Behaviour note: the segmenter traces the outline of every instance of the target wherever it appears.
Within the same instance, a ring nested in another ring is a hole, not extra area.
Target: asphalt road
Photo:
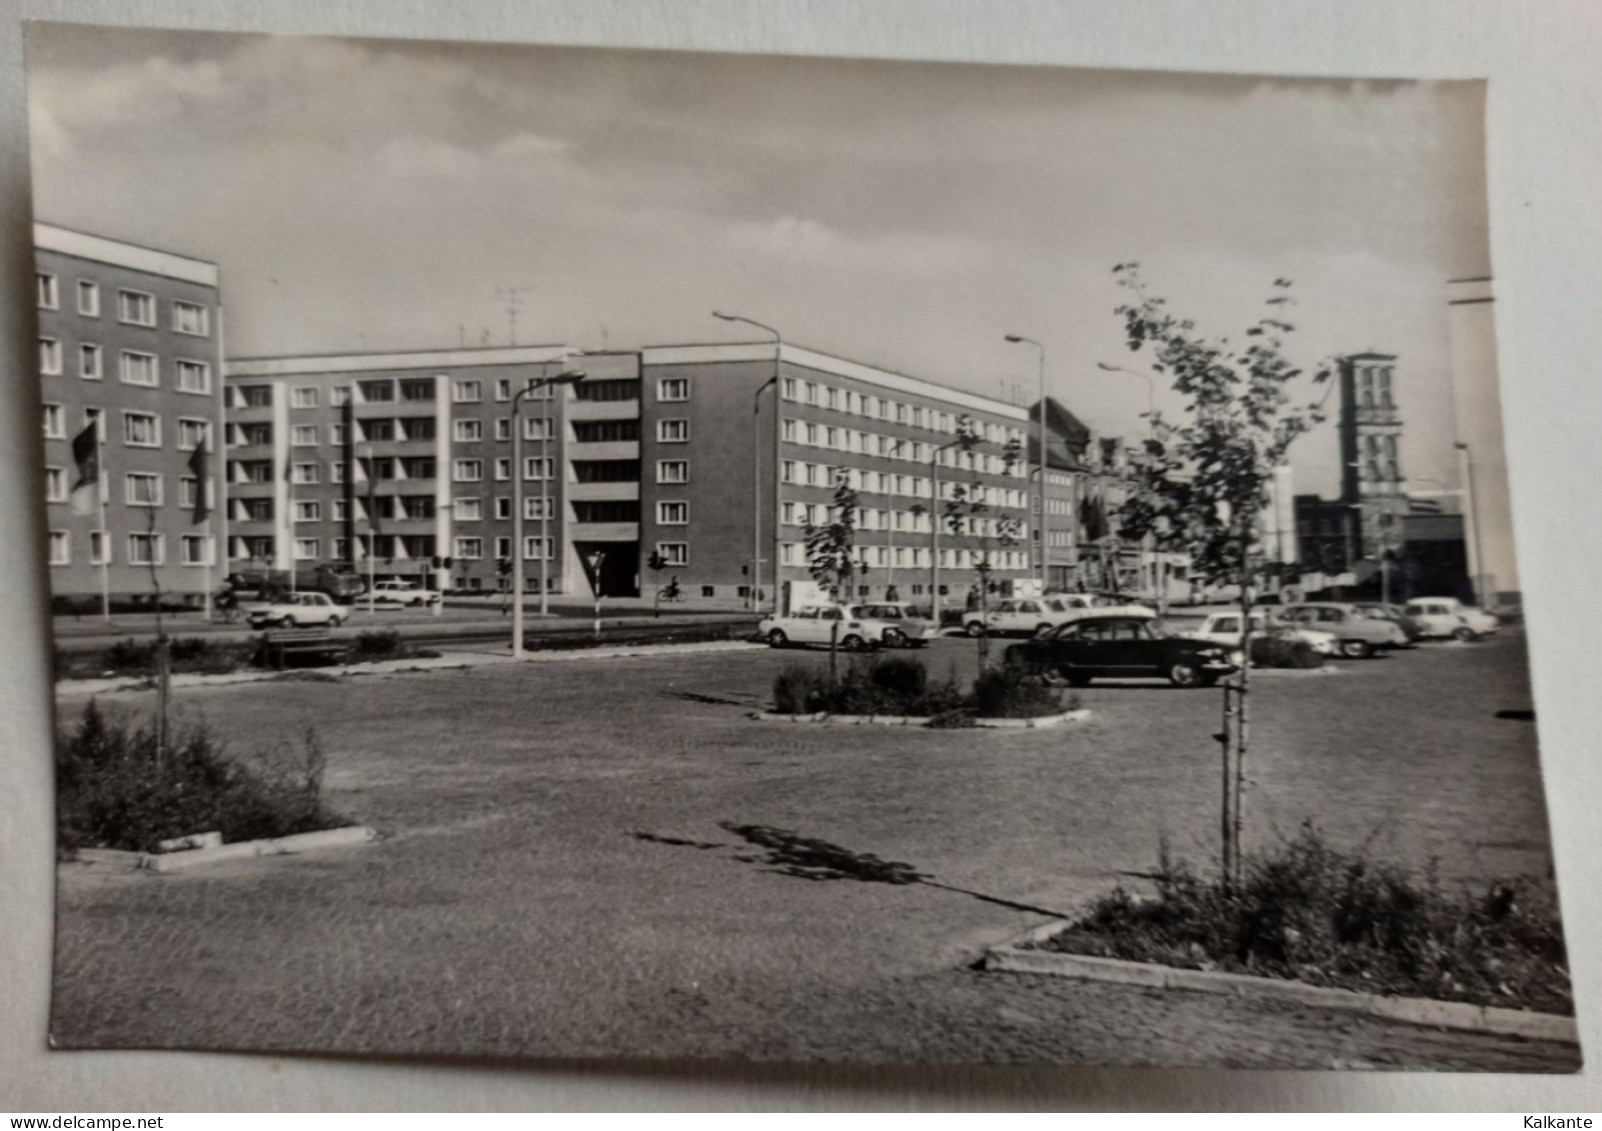
[[[750,721],[782,663],[822,663],[820,655],[758,650],[695,657],[607,660],[184,691],[180,701],[249,751],[264,735],[316,725],[328,755],[332,802],[385,835],[375,846],[162,877],[62,865],[53,1035],[60,1046],[227,1048],[449,1055],[992,1061],[1567,1070],[1578,1055],[1566,1046],[1448,1033],[1313,1010],[970,970],[979,952],[1153,863],[1160,837],[1202,862],[1213,852],[1218,692],[1096,685],[1082,695],[1094,718],[1066,731],[990,732],[818,727]],[[1521,637],[1345,664],[1339,674],[1264,673],[1259,686],[1248,825],[1257,844],[1314,817],[1331,837],[1419,866],[1435,856],[1447,881],[1547,870],[1550,855],[1531,723],[1495,715],[1529,708]],[[934,673],[972,669],[972,643],[944,639],[924,653]]]

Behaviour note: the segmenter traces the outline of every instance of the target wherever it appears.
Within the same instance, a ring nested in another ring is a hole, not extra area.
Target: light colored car
[[[372,602],[375,606],[388,608],[429,606],[440,603],[443,599],[440,593],[420,586],[413,582],[404,580],[377,581],[372,588]]]
[[[286,596],[272,603],[252,606],[247,611],[248,622],[254,628],[277,627],[289,628],[322,626],[337,627],[345,621],[348,611],[322,592],[303,592]]]
[[[1265,613],[1254,612],[1251,617],[1251,630],[1254,635],[1283,635],[1306,643],[1316,654],[1328,656],[1336,654],[1339,642],[1337,634],[1301,623],[1282,621]],[[1241,616],[1238,611],[1213,613],[1204,617],[1196,628],[1185,627],[1181,633],[1188,637],[1238,648],[1241,635]]]
[[[1307,602],[1286,606],[1280,619],[1284,622],[1332,633],[1337,638],[1339,654],[1350,659],[1368,657],[1377,650],[1407,647],[1409,643],[1406,633],[1395,622],[1366,616],[1352,604],[1335,602]]]
[[[1425,637],[1470,640],[1495,632],[1499,626],[1497,618],[1481,609],[1465,605],[1454,597],[1422,597],[1413,599],[1404,607],[1404,614],[1413,619]]]
[[[801,606],[788,615],[766,618],[760,622],[758,631],[773,648],[791,645],[829,645],[832,636],[840,647],[847,651],[859,651],[882,645],[887,631],[900,632],[900,626],[889,621],[855,616],[852,608],[830,605]]]
[[[1052,605],[1053,598],[1002,598],[989,602],[986,608],[967,611],[963,618],[964,631],[971,636],[1009,634],[1031,636],[1064,623],[1073,618],[1071,612],[1059,601]]]
[[[886,647],[923,647],[932,631],[931,623],[915,605],[902,602],[857,603],[848,607],[852,617],[860,621],[882,621],[886,625],[878,642]]]

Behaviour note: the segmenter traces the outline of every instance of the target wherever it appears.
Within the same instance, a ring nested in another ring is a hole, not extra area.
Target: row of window
[[[154,328],[157,324],[158,300],[154,294],[127,288],[119,288],[117,292],[117,320],[123,324]],[[171,327],[175,332],[201,337],[209,336],[209,308],[202,304],[174,299],[171,304],[172,314]],[[79,278],[76,283],[76,308],[80,316],[98,318],[101,314],[101,288],[97,281]],[[39,272],[37,276],[38,307],[45,310],[61,309],[60,280],[54,273]]]
[[[938,560],[942,569],[973,569],[979,562],[988,559],[992,569],[1006,571],[1020,571],[1028,568],[1027,553],[1015,550],[1001,550],[988,553],[970,549],[941,547]],[[929,548],[920,546],[894,547],[858,547],[857,569],[889,568],[893,559],[895,568],[928,568],[931,560]],[[781,544],[781,565],[804,567],[807,563],[805,543],[787,542]]]
[[[160,386],[160,360],[158,355],[142,351],[124,349],[119,352],[118,377],[123,384],[154,389]],[[207,395],[211,390],[211,368],[207,362],[180,358],[174,360],[173,377],[175,386],[179,392]],[[81,343],[78,348],[78,375],[84,380],[104,380],[104,350],[99,344]],[[43,336],[39,341],[39,367],[43,376],[58,376],[63,373],[64,361],[60,340]]]
[[[162,447],[162,418],[159,414],[137,410],[122,410],[122,443],[129,447],[158,448]],[[211,423],[203,419],[179,417],[177,443],[179,450],[192,451],[204,443],[210,446]],[[68,438],[66,409],[60,404],[48,403],[43,405],[43,431],[46,439],[64,440]],[[83,426],[87,427],[92,422],[96,423],[98,437],[103,443],[106,439],[106,419],[109,414],[92,405],[83,409]]]
[[[377,516],[380,520],[426,520],[436,516],[434,496],[386,496],[375,497]],[[233,518],[238,521],[271,521],[274,514],[273,500],[269,498],[232,499]],[[451,504],[455,522],[474,522],[484,520],[482,500],[478,498],[458,498]],[[323,500],[293,500],[293,522],[310,523],[324,521]],[[531,521],[555,516],[554,500],[531,496],[523,500],[524,518]],[[508,495],[494,498],[494,518],[502,520],[512,519],[513,501]],[[330,500],[329,521],[345,522],[350,511],[347,499]],[[355,516],[358,521],[369,521],[371,508],[366,500],[356,500]]]
[[[140,532],[126,535],[127,563],[133,565],[164,565],[166,561],[165,534]],[[179,536],[180,564],[187,566],[201,566],[212,564],[211,540],[204,534],[186,534]],[[72,532],[52,529],[49,534],[49,564],[53,566],[66,566],[72,563]],[[112,564],[102,556],[105,542],[100,531],[92,531],[89,535],[89,563],[93,565]]]
[[[1024,469],[1016,460],[1010,464],[1000,455],[970,450],[944,449],[931,443],[786,418],[782,423],[782,437],[786,442],[844,452],[923,464],[935,459],[939,466],[995,475],[1018,474]]]
[[[865,493],[931,499],[933,494],[932,481],[923,477],[786,460],[781,462],[781,482],[791,485],[832,488],[842,477],[853,490]],[[965,501],[1010,508],[1022,508],[1027,505],[1028,495],[1023,489],[954,482],[944,479],[940,484],[940,499],[955,500],[959,492]]]
[[[149,507],[160,507],[165,504],[164,477],[162,473],[137,471],[124,473],[124,501],[128,506]],[[68,501],[70,493],[69,476],[66,468],[52,466],[45,469],[47,502],[59,503]],[[192,476],[180,476],[178,505],[185,509],[195,507],[198,479]],[[208,477],[206,487],[208,502],[215,500],[214,482]]]
[[[891,399],[786,376],[782,383],[782,397],[788,401],[883,421],[887,421],[948,435],[957,435],[961,421],[965,419],[978,438],[986,442],[1001,445],[1011,442],[1022,443],[1024,434],[1020,428],[983,421],[937,409],[897,402]]]

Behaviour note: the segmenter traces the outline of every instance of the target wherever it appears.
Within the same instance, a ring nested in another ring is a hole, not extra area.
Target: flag
[[[208,494],[208,467],[209,461],[205,438],[203,438],[188,461],[188,467],[196,479],[196,491],[193,510],[193,523],[198,524],[205,522],[212,511]]]
[[[72,455],[79,476],[71,491],[71,502],[74,513],[81,515],[90,515],[94,513],[100,490],[101,466],[97,420],[92,420],[71,442]]]

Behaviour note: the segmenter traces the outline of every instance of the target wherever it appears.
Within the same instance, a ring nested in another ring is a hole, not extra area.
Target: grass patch
[[[1065,707],[1063,693],[1026,677],[1016,670],[994,669],[983,672],[968,692],[963,691],[953,670],[945,679],[931,681],[923,662],[904,656],[854,656],[839,672],[831,695],[826,668],[818,663],[791,662],[782,668],[773,682],[774,710],[782,714],[829,714],[930,717],[932,727],[970,726],[974,718],[1031,718],[1060,713],[1077,704],[1077,696]]]
[[[591,628],[569,631],[528,632],[524,634],[525,649],[529,651],[580,649],[658,644],[693,643],[752,640],[755,620],[743,620],[738,622],[651,628],[648,621],[643,628],[606,629],[598,639]]]
[[[57,850],[67,856],[86,846],[151,852],[159,840],[208,831],[220,831],[225,842],[276,837],[348,825],[351,820],[327,806],[322,797],[323,753],[314,730],[308,727],[297,750],[287,742],[256,753],[248,764],[230,756],[222,743],[202,722],[178,727],[159,748],[152,724],[106,713],[92,700],[74,729],[56,742]]]
[[[1233,890],[1217,878],[1205,878],[1163,849],[1154,876],[1155,896],[1141,899],[1121,886],[1096,901],[1083,918],[1066,931],[1036,945],[1043,949],[1183,967],[1276,977],[1350,990],[1573,1014],[1572,988],[1552,884],[1528,878],[1492,881],[1482,888],[1447,889],[1438,880],[1433,862],[1417,877],[1397,865],[1333,847],[1308,823],[1295,838],[1247,859],[1242,883]]]

